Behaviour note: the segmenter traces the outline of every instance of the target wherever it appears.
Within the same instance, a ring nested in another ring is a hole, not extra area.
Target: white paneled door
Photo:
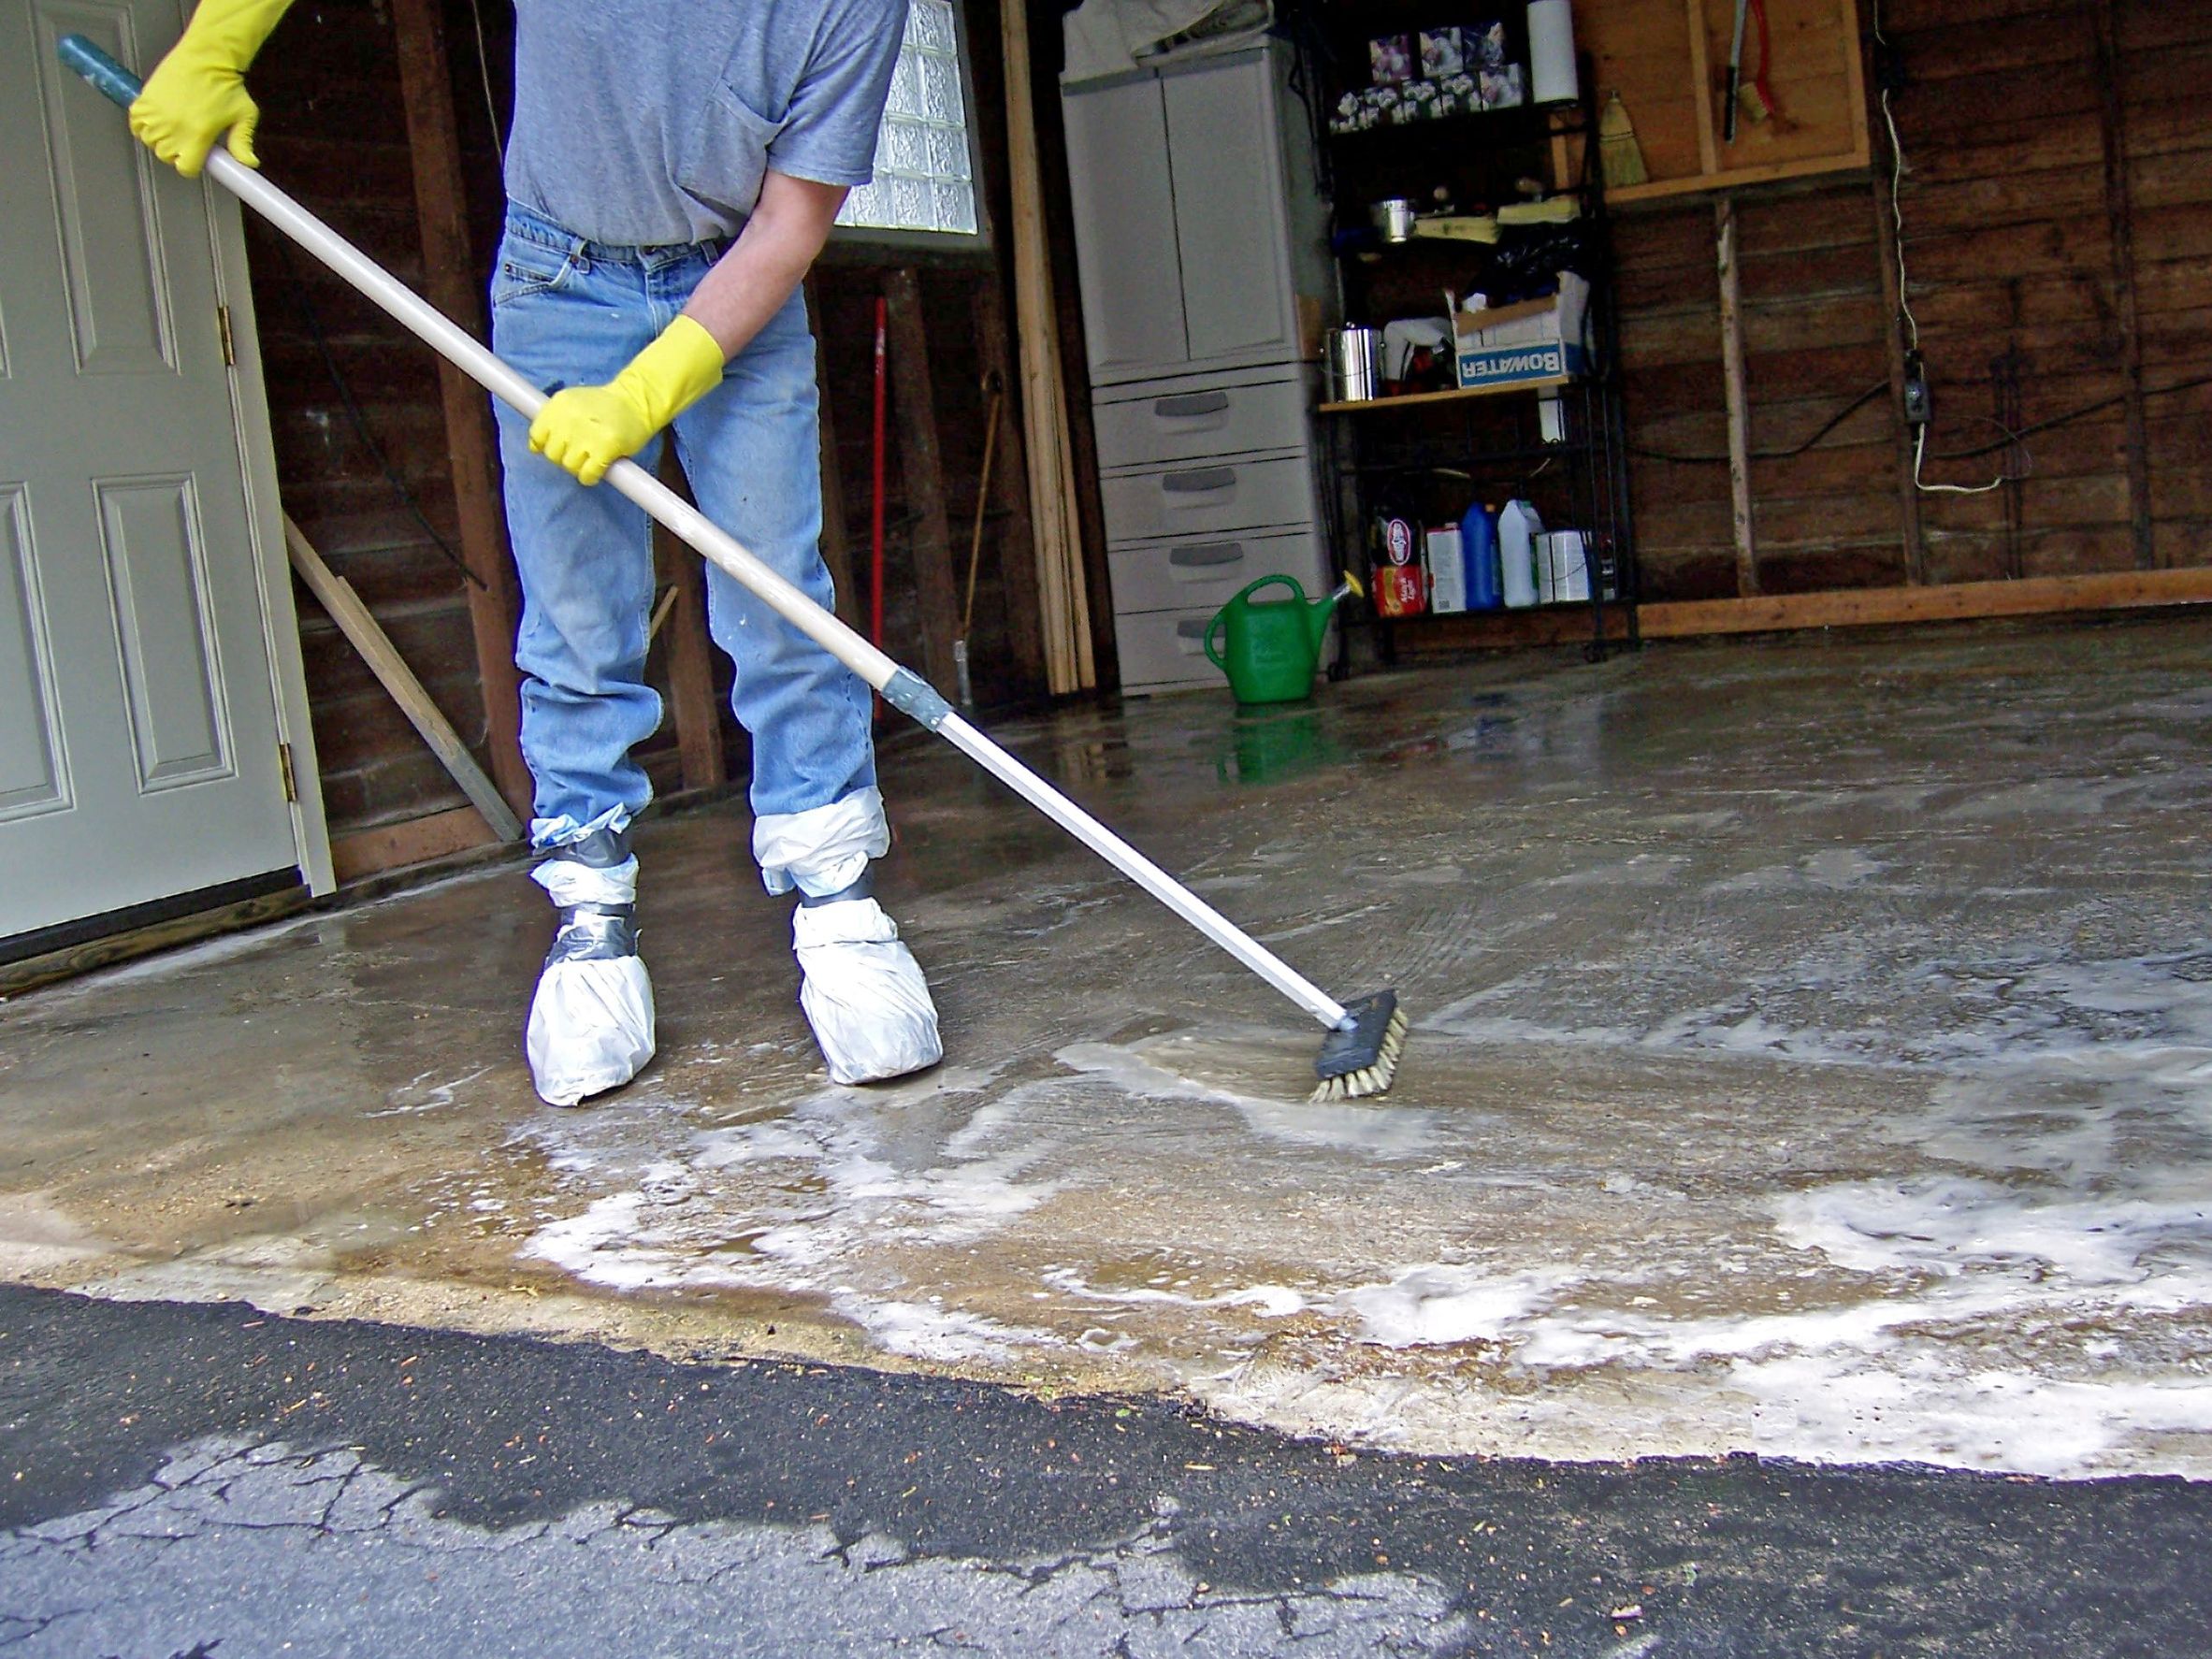
[[[288,593],[265,583],[249,510],[246,422],[266,423],[258,398],[240,400],[219,269],[235,207],[161,166],[129,137],[122,113],[56,62],[55,40],[80,32],[135,66],[152,64],[179,30],[175,0],[0,0],[0,956],[65,924],[293,873],[299,861],[281,739],[270,616],[291,628]]]

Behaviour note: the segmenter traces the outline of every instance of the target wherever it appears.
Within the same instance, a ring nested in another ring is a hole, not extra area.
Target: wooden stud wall
[[[1902,192],[1905,267],[1936,402],[1924,476],[1971,485],[2012,470],[2016,483],[1978,496],[1914,492],[1894,388],[1885,228],[1887,138],[1878,133],[1874,175],[1737,197],[1759,592],[1780,594],[2084,575],[2212,563],[2212,386],[2162,397],[2160,388],[2212,370],[2212,108],[2201,93],[2212,72],[2212,9],[2124,0],[1887,0],[1881,17],[1912,78],[1893,102],[1909,167]],[[1618,229],[1632,480],[1645,598],[1662,602],[1731,598],[1741,593],[1730,527],[1713,215],[1708,207],[1628,209]],[[1943,459],[2017,427],[2108,398],[2108,407],[1976,459]],[[1883,390],[1808,454],[1779,459],[1846,402],[1876,385]],[[2094,584],[2049,591],[2089,600],[2106,590]]]
[[[247,235],[282,502],[309,539],[356,591],[481,763],[492,760],[464,581],[360,442],[309,325],[310,307],[370,435],[433,528],[455,553],[463,550],[436,362],[397,326],[248,213]],[[253,73],[253,90],[265,111],[257,148],[267,173],[418,291],[426,284],[422,238],[392,19],[369,0],[333,0],[289,17]],[[467,806],[459,791],[355,652],[304,590],[299,597],[303,652],[328,821],[335,841],[369,828]]]

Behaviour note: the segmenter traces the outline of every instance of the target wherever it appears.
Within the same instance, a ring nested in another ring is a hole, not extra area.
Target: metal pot
[[[1408,198],[1393,198],[1372,204],[1370,208],[1371,222],[1386,241],[1395,244],[1408,242],[1413,237],[1416,213],[1415,205]]]
[[[1329,400],[1338,402],[1366,401],[1379,397],[1381,390],[1381,334],[1374,328],[1355,325],[1329,331],[1326,342],[1326,367]]]

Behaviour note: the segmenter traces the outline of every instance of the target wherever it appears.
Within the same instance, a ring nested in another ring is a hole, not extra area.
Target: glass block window
[[[835,223],[841,226],[973,236],[978,233],[976,202],[955,11],[951,0],[910,0],[907,24],[878,136],[873,183],[853,190]]]

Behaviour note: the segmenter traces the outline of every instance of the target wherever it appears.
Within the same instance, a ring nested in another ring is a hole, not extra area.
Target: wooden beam
[[[1645,640],[1827,628],[1927,623],[2067,613],[2110,611],[2212,603],[2212,567],[2180,569],[1770,596],[1748,599],[1644,604],[1638,610],[1639,629]]]
[[[927,335],[918,277],[910,267],[887,270],[882,282],[889,309],[889,343],[893,399],[898,425],[901,471],[911,530],[909,541],[916,586],[925,673],[932,684],[949,695],[957,683],[954,643],[959,628],[959,595],[953,570],[942,445],[935,414]]]
[[[1714,204],[1719,285],[1719,309],[1731,496],[1732,527],[1739,594],[1757,595],[1759,586],[1750,493],[1749,416],[1742,313],[1735,198],[1723,195]]]
[[[313,899],[308,887],[303,885],[97,938],[0,965],[0,996],[11,996],[46,985],[174,947],[198,942],[304,911]]]
[[[821,554],[833,584],[836,613],[848,626],[865,633],[865,623],[851,560],[851,542],[831,392],[831,380],[817,280],[810,274],[803,285],[809,325],[816,341],[818,419],[818,446],[822,522],[819,542]]]
[[[2113,0],[2085,0],[2098,60],[2096,79],[2100,94],[2100,130],[2115,311],[2121,353],[2126,465],[2131,527],[2137,569],[2149,570],[2157,565],[2153,532],[2141,339],[2139,328],[2125,108],[2120,91],[2121,64]]]
[[[1709,62],[1709,34],[1702,0],[1685,0],[1691,79],[1696,92],[1695,104],[1700,170],[1707,177],[1720,172],[1715,101],[1716,86]],[[1630,187],[1618,194],[1621,199],[1628,198],[1628,191],[1641,187]]]
[[[668,584],[671,607],[665,628],[671,705],[676,730],[682,783],[687,789],[715,787],[727,780],[721,714],[707,626],[705,578],[701,555],[657,523],[653,530],[657,565]],[[672,443],[663,447],[661,472],[664,483],[679,471]]]
[[[498,840],[511,842],[522,839],[524,828],[351,584],[329,567],[287,512],[282,521],[291,565],[478,811]]]
[[[994,463],[989,497],[1003,515],[996,543],[1008,642],[1016,671],[1030,691],[1045,688],[1044,650],[1020,399],[999,279],[995,272],[979,286],[975,310],[976,345],[985,382],[1002,387],[1005,397],[998,430],[999,457]]]
[[[333,865],[340,884],[496,843],[482,816],[473,807],[463,807],[333,837],[331,844]]]
[[[1064,153],[1041,154],[1042,123],[1034,96],[1026,0],[1005,0],[1000,8],[1006,94],[1008,167],[1019,375],[1048,688],[1055,696],[1092,688],[1102,682],[1094,641],[1111,641],[1110,594],[1105,586],[1103,517],[1097,498],[1095,469],[1076,466],[1076,426],[1089,411],[1069,391],[1062,341],[1080,339],[1078,301],[1070,284],[1054,281],[1056,252],[1072,264],[1072,226],[1053,211],[1043,184],[1047,166],[1064,173]]]
[[[1390,624],[1392,644],[1396,658],[1405,660],[1479,650],[1567,645],[1588,646],[1595,632],[1587,606],[1436,614]],[[1624,642],[1631,638],[1627,607],[1609,603],[1604,610],[1605,639]]]
[[[460,526],[462,557],[472,578],[465,584],[485,718],[490,769],[503,797],[518,815],[530,812],[535,789],[520,751],[519,676],[513,658],[519,605],[496,480],[496,444],[486,396],[461,369],[441,357],[438,362],[449,464]],[[431,0],[393,0],[392,12],[424,263],[426,298],[467,330],[483,337],[482,273],[475,269],[456,137],[450,70],[444,48],[441,9]]]

